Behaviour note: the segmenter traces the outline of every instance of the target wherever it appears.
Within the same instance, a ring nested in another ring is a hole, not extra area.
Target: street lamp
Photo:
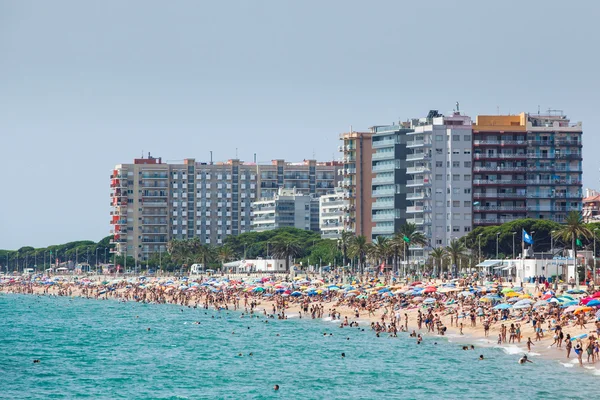
[[[480,234],[482,233],[478,234],[478,239],[479,255],[479,261],[480,263],[482,258],[481,247],[481,238],[482,234]]]
[[[516,232],[512,232],[512,244],[513,250],[512,248],[513,252],[513,261],[515,258],[515,238]]]
[[[596,232],[598,229],[599,228],[595,228],[593,231],[594,246],[593,263],[594,263],[593,266],[592,272],[593,271],[592,285],[596,286],[595,285],[596,273]]]
[[[496,260],[498,260],[499,256],[499,240],[500,232],[497,232],[496,235],[497,236],[496,243]]]
[[[531,246],[532,252],[533,253],[534,253],[534,245],[535,241],[534,239],[534,235],[536,231],[531,231],[531,236],[532,242]],[[534,257],[535,259],[535,255],[533,254]]]

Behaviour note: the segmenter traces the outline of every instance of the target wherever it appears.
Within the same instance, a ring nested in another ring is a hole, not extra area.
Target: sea
[[[474,340],[475,350],[462,351],[463,343],[445,337],[425,336],[421,345],[405,333],[391,339],[387,334],[377,338],[367,325],[356,328],[339,328],[339,322],[296,318],[281,320],[251,317],[240,312],[196,309],[172,305],[145,304],[79,298],[0,294],[0,399],[275,399],[504,399],[517,398],[540,399],[595,399],[600,376],[571,363],[531,356],[533,363],[522,365],[516,363],[523,353],[513,347],[483,347]]]

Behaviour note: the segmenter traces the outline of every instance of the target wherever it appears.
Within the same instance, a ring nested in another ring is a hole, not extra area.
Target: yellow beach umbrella
[[[505,296],[510,298],[511,297],[516,297],[520,296],[519,293],[515,292],[509,292],[505,294]]]

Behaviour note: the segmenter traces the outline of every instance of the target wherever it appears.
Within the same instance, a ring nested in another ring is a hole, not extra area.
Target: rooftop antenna
[[[497,108],[497,115],[500,115],[500,109],[498,105]]]
[[[457,100],[456,105],[456,112],[459,113],[460,113],[459,103]]]
[[[213,152],[211,149],[210,154],[210,165],[213,165]]]
[[[238,148],[236,147],[235,153],[236,155],[236,160],[238,157]]]
[[[315,150],[313,147],[313,152],[312,153],[313,159],[317,160],[316,159]]]
[[[255,152],[254,154],[254,161],[255,165],[257,161],[257,156]]]
[[[350,125],[350,133],[354,132],[353,131],[352,125]]]
[[[538,115],[540,115],[540,105],[538,105]]]
[[[142,148],[141,153],[141,158],[144,159],[144,152]]]

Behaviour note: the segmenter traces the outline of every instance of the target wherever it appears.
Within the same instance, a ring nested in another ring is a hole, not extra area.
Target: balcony
[[[397,143],[395,139],[385,139],[383,140],[379,140],[377,141],[373,140],[372,143],[372,147],[374,148],[378,148],[394,146]]]
[[[509,205],[492,205],[488,206],[473,206],[473,212],[503,212],[505,211],[510,212],[526,212],[526,206],[524,205],[515,206]]]
[[[378,176],[372,179],[372,183],[375,184],[394,184],[395,180],[395,178],[392,174],[391,176]]]
[[[428,186],[431,186],[431,181],[428,179],[413,179],[415,180],[410,180],[406,182],[406,187]]]
[[[419,192],[415,193],[408,193],[406,199],[409,200],[422,200],[429,199],[431,198],[431,194],[430,194],[423,192]]]
[[[142,176],[141,174],[142,179],[168,179],[169,177],[170,176],[166,173],[142,173]]]
[[[555,141],[557,146],[575,146],[582,147],[582,142],[580,141],[568,140],[560,139]]]
[[[372,228],[372,233],[375,234],[394,234],[395,229],[393,225],[386,225],[382,226],[380,225],[376,225],[376,226]]]
[[[386,212],[388,213],[377,213],[372,215],[372,221],[393,221],[398,218],[400,218],[397,213],[392,213]]]
[[[523,193],[516,193],[512,192],[510,193],[473,193],[473,198],[476,199],[518,199],[525,198],[527,194]]]
[[[144,208],[145,207],[165,207],[167,206],[167,202],[165,201],[152,201],[144,200],[142,204]]]
[[[408,148],[425,147],[429,147],[431,146],[431,142],[422,140],[414,140],[406,142],[406,146]]]
[[[580,193],[565,193],[550,191],[543,191],[541,192],[528,192],[527,194],[527,198],[582,198],[582,194]]]
[[[421,225],[425,224],[426,220],[423,218],[412,218],[408,219],[408,217],[406,221],[407,223],[411,223],[417,225]]]
[[[534,179],[536,180],[527,180],[527,184],[530,185],[581,185],[581,181],[579,180],[554,179],[538,179],[540,180]]]
[[[373,210],[382,209],[387,209],[394,208],[395,201],[376,201],[372,203],[372,208]]]
[[[377,189],[372,191],[372,195],[373,197],[377,197],[392,196],[399,193],[400,192],[393,188],[391,189]]]
[[[527,141],[523,140],[474,140],[473,142],[474,146],[525,146],[528,144]]]
[[[372,155],[372,160],[380,160],[391,159],[395,159],[395,152],[391,151],[388,151],[384,152],[377,152],[373,154]]]
[[[410,206],[406,208],[406,212],[412,214],[418,213],[431,212],[431,210],[429,207],[421,206]]]
[[[392,162],[383,164],[377,164],[372,167],[372,171],[375,172],[388,172],[393,171],[400,168],[400,162],[398,161],[394,161],[396,162]]]
[[[410,154],[406,156],[406,160],[409,161],[431,160],[431,156],[429,154],[423,153],[417,153],[415,154]]]
[[[477,167],[473,167],[473,171],[476,172],[498,172],[502,173],[507,172],[524,172],[528,171],[528,167],[517,167],[485,166],[475,166]]]
[[[552,212],[566,212],[575,211],[580,212],[582,208],[578,207],[564,206],[542,205],[534,205],[530,206],[527,206],[527,211],[531,211]]]
[[[512,217],[514,218],[494,218],[478,219],[474,219],[473,222],[474,225],[498,225],[514,221],[518,219],[517,217]]]
[[[502,159],[521,159],[525,160],[525,159],[529,158],[528,154],[523,153],[519,154],[511,154],[496,153],[492,154],[473,154],[473,159],[475,160],[479,160]]]
[[[521,185],[526,185],[526,180],[499,179],[493,180],[487,179],[477,179],[473,180],[473,185],[508,185],[512,186]]]
[[[417,166],[413,167],[410,167],[406,169],[406,173],[409,174],[413,174],[426,173],[430,172],[430,167],[426,166]]]

